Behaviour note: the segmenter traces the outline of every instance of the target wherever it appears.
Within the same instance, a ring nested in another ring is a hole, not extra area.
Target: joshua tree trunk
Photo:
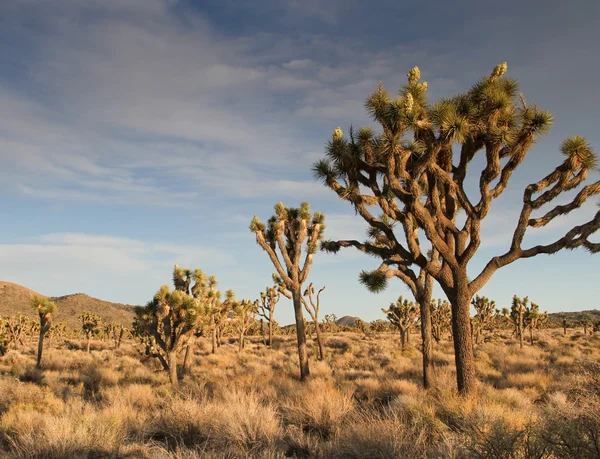
[[[533,331],[533,326],[530,326],[530,343],[533,347],[534,344]]]
[[[293,303],[294,307],[296,327],[300,372],[300,379],[303,381],[310,375],[306,337],[303,314],[303,305],[302,305],[300,288],[292,290]]]
[[[91,338],[88,334],[87,338],[86,351],[88,353],[90,353],[90,342]]]
[[[211,332],[212,340],[212,353],[215,354],[217,345],[217,333],[216,326],[213,325]]]
[[[174,387],[178,386],[177,363],[177,351],[171,351],[168,355],[169,378],[171,383]]]
[[[477,384],[474,359],[473,342],[471,334],[471,319],[470,315],[471,299],[471,295],[469,294],[466,273],[461,276],[456,276],[458,281],[453,295],[449,296],[452,308],[452,331],[455,353],[458,391],[462,394],[474,394]]]
[[[423,356],[423,385],[426,389],[431,387],[433,383],[433,360],[432,355],[433,351],[432,334],[432,324],[430,304],[430,299],[431,293],[419,299],[421,322],[422,350]]]
[[[566,335],[566,325],[563,325],[563,333],[565,337]]]
[[[269,319],[268,341],[268,345],[271,350],[273,346],[273,321],[272,314]]]
[[[404,328],[400,327],[399,329],[400,333],[401,343],[401,350],[403,351],[405,350],[406,336],[406,331]]]
[[[43,351],[43,343],[45,335],[49,328],[50,327],[40,327],[40,331],[39,335],[38,346],[37,361],[36,366],[38,369],[41,368],[41,363]]]
[[[243,328],[240,332],[239,343],[239,351],[241,352],[244,348],[244,333]]]
[[[324,356],[324,348],[322,340],[320,328],[319,324],[316,320],[315,323],[315,330],[318,344],[319,352],[319,356],[318,360],[323,360]]]
[[[522,313],[519,319],[518,330],[520,345],[521,350],[523,347],[523,324]]]
[[[191,338],[186,347],[183,364],[183,370],[184,374],[191,374],[191,369],[193,357],[194,338]]]

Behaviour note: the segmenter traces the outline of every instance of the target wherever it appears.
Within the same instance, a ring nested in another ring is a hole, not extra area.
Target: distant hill
[[[114,321],[129,327],[134,317],[133,306],[110,302],[91,297],[82,293],[78,293],[57,297],[48,297],[59,307],[54,322],[64,322],[72,328],[79,328],[80,324],[78,317],[82,311],[89,311],[99,316],[106,321]],[[37,320],[38,318],[36,312],[32,310],[29,304],[32,297],[38,293],[20,285],[8,282],[0,281],[0,316],[9,316],[17,313],[21,313]]]
[[[555,323],[562,323],[562,319],[567,319],[568,322],[573,322],[580,321],[584,319],[588,319],[594,321],[600,320],[600,310],[596,309],[591,310],[572,312],[568,312],[548,313],[549,319]]]
[[[360,317],[348,316],[343,316],[336,321],[337,326],[344,326],[353,327],[354,325],[354,321]]]

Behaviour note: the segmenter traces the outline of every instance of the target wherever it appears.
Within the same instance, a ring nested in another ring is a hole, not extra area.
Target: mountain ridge
[[[54,321],[66,323],[70,327],[75,329],[80,327],[79,315],[84,311],[89,311],[99,316],[105,321],[113,321],[130,328],[134,315],[134,306],[125,304],[111,302],[92,297],[84,293],[79,292],[55,297],[44,295],[21,285],[5,281],[0,281],[0,316],[8,316],[20,313],[38,321],[37,313],[30,307],[29,302],[34,295],[45,296],[57,305],[58,309]]]

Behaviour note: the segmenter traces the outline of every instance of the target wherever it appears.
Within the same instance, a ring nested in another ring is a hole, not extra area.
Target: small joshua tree
[[[303,202],[299,208],[289,208],[280,202],[275,207],[275,214],[269,219],[267,227],[255,215],[250,226],[251,231],[255,233],[257,243],[267,253],[277,272],[278,276],[287,290],[291,293],[294,308],[300,371],[300,380],[305,380],[310,374],[303,313],[302,296],[302,285],[307,280],[314,255],[323,236],[324,228],[324,215],[317,212],[311,215],[309,203]],[[303,253],[304,257],[304,266],[300,266]]]
[[[124,326],[113,321],[110,325],[110,333],[112,337],[115,349],[119,349],[124,335],[127,330]]]
[[[417,325],[419,321],[419,309],[414,303],[407,300],[400,296],[396,302],[397,303],[391,303],[389,309],[382,309],[390,323],[399,330],[401,337],[401,349],[405,351],[405,346],[410,328]]]
[[[258,300],[254,302],[250,300],[233,301],[233,311],[236,315],[237,329],[239,337],[239,353],[245,348],[245,334],[251,322],[254,318],[258,307]]]
[[[580,247],[595,253],[600,252],[600,244],[589,240],[600,227],[600,210],[583,224],[570,228],[564,236],[548,244],[522,247],[527,230],[545,226],[554,220],[579,208],[588,199],[600,193],[600,181],[583,186],[589,174],[596,166],[596,156],[586,140],[578,136],[566,139],[559,148],[566,158],[544,177],[524,189],[521,211],[508,247],[488,260],[479,273],[469,274],[469,264],[481,247],[481,227],[494,202],[508,187],[512,176],[538,138],[548,130],[552,122],[551,114],[527,103],[514,79],[506,78],[507,64],[503,63],[495,67],[490,75],[481,79],[466,92],[432,104],[427,99],[428,83],[420,81],[420,71],[416,66],[408,73],[408,81],[396,98],[380,84],[364,104],[381,131],[363,128],[345,138],[340,130],[336,130],[327,146],[327,157],[313,165],[314,175],[343,200],[348,201],[365,221],[384,235],[385,241],[371,251],[413,283],[419,269],[437,281],[452,305],[452,321],[458,388],[462,395],[475,392],[477,385],[470,317],[471,300],[498,270],[518,260]],[[566,194],[581,187],[567,204],[554,204]],[[473,168],[472,163],[481,157],[486,162],[482,168]],[[469,190],[470,183],[477,183],[477,197]],[[372,211],[376,208],[383,212],[389,223]],[[434,251],[438,259],[427,257],[429,251]]]
[[[329,332],[335,332],[337,329],[337,316],[334,314],[326,314],[324,317],[324,323],[325,329]]]
[[[315,290],[312,282],[308,287],[303,294],[304,298],[302,300],[303,305],[313,321],[319,350],[319,355],[318,360],[323,360],[324,356],[324,349],[319,322],[320,297],[321,293],[325,290],[326,286],[323,286],[318,292],[315,300],[314,296]],[[308,297],[309,303],[304,299]]]
[[[5,320],[5,325],[6,331],[8,335],[9,342],[12,342],[14,349],[18,349],[18,344],[24,345],[23,341],[23,337],[26,332],[28,326],[29,318],[22,314],[19,314],[9,317]]]
[[[7,333],[6,326],[6,319],[0,317],[0,356],[3,356],[6,352],[10,341],[9,340],[9,334]]]
[[[268,325],[268,347],[272,348],[273,339],[274,317],[274,312],[281,295],[278,285],[266,288],[265,291],[260,293],[260,300],[258,310],[258,315],[266,320]]]
[[[563,333],[566,337],[567,331],[567,329],[568,323],[566,318],[563,318],[562,323],[563,329]]]
[[[47,298],[36,295],[34,295],[30,302],[31,307],[38,312],[40,324],[39,325],[39,333],[37,357],[36,367],[41,369],[41,365],[43,350],[43,341],[46,334],[51,328],[53,316],[57,310],[57,306]]]
[[[358,318],[355,318],[353,324],[353,329],[360,332],[364,334],[366,334],[367,328],[365,323],[362,319]]]
[[[533,345],[534,343],[534,335],[533,337],[534,330],[547,320],[547,313],[541,314],[540,313],[538,304],[532,302],[530,306],[526,310],[523,319],[523,323],[524,327],[529,329],[530,335],[530,344]]]
[[[495,301],[491,301],[486,297],[477,295],[472,299],[472,304],[476,312],[476,314],[473,319],[474,332],[475,336],[475,343],[478,344],[481,332],[490,327],[493,319],[496,307]]]
[[[513,297],[510,314],[508,312],[505,308],[503,311],[506,318],[514,325],[515,331],[519,340],[520,346],[523,349],[523,332],[526,326],[525,321],[525,317],[529,309],[529,299],[530,298],[526,297],[522,299],[515,295]]]
[[[437,343],[439,343],[443,337],[443,335],[451,329],[451,306],[449,302],[441,299],[431,301],[432,334]]]
[[[592,326],[592,322],[589,318],[585,318],[580,321],[580,322],[584,330],[584,335],[587,335],[588,329],[589,328]]]
[[[152,300],[144,307],[136,307],[135,312],[134,330],[146,346],[147,354],[158,359],[164,368],[169,374],[170,381],[173,386],[178,386],[177,363],[177,357],[182,349],[188,342],[189,338],[201,323],[205,309],[203,303],[198,299],[178,289],[171,291],[167,285],[163,285],[157,292]]]
[[[84,311],[79,317],[82,325],[82,329],[86,340],[86,352],[89,353],[90,351],[90,344],[92,337],[98,336],[100,334],[102,325],[100,317],[88,311]]]

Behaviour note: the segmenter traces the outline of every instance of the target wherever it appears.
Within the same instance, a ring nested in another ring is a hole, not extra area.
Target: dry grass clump
[[[303,386],[299,384],[296,390],[288,396],[287,400],[282,403],[283,415],[286,423],[297,426],[305,433],[319,436],[324,439],[328,439],[338,434],[345,419],[353,408],[353,393],[347,390],[341,390],[321,379],[313,379]]]

